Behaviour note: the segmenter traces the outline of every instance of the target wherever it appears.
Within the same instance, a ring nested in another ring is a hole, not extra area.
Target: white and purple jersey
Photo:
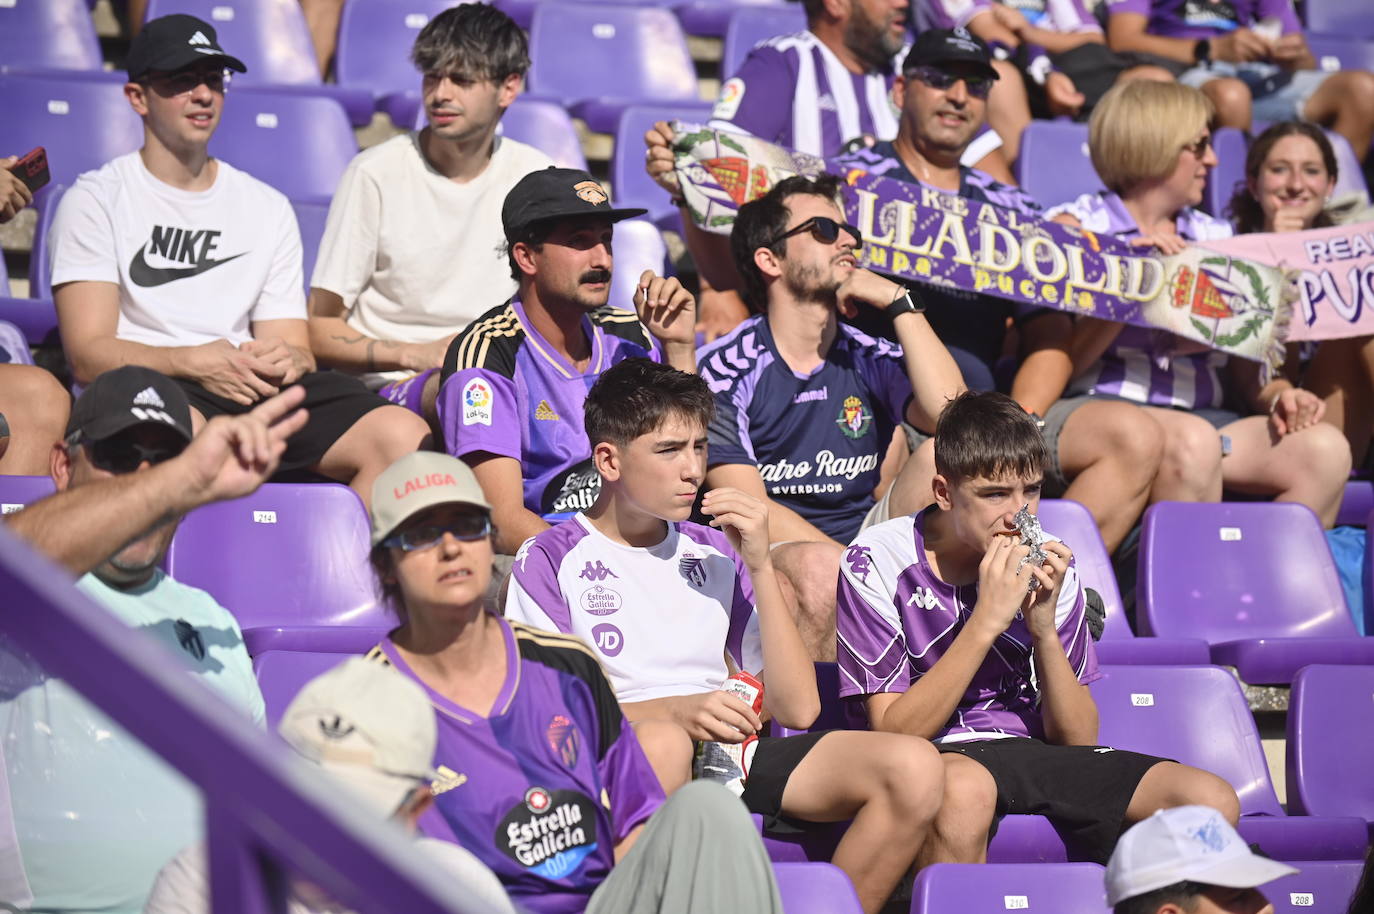
[[[1291,0],[1107,0],[1109,14],[1132,13],[1148,16],[1147,31],[1152,35],[1191,39],[1209,39],[1242,27],[1248,28],[1265,19],[1275,18],[1282,24],[1282,35],[1300,33],[1302,29]]]
[[[513,458],[522,464],[524,506],[542,517],[558,519],[593,504],[601,481],[590,463],[590,447],[585,433],[583,409],[586,393],[602,372],[624,359],[641,356],[661,361],[660,345],[643,328],[634,312],[604,307],[583,318],[582,327],[591,346],[591,361],[580,371],[535,331],[518,299],[513,299],[478,318],[455,339],[446,354],[437,406],[447,452],[458,458],[477,451]]]
[[[721,531],[689,522],[669,524],[666,538],[652,547],[640,548],[614,542],[595,529],[582,513],[525,541],[515,556],[505,609],[506,617],[537,627],[578,636],[594,648],[621,703],[718,690],[729,673],[724,658],[727,650],[737,666],[758,675],[762,664],[752,588],[746,568]]]
[[[978,599],[977,583],[956,587],[941,580],[931,567],[924,544],[924,525],[936,506],[921,513],[878,524],[863,531],[843,555],[837,598],[838,659],[841,697],[905,692],[912,683],[936,666],[967,623]],[[1019,615],[992,646],[951,716],[941,729],[937,741],[1019,737],[1045,738],[1034,674],[1031,635]],[[1056,628],[1070,665],[1081,684],[1100,678],[1094,645],[1086,622],[1085,599],[1076,568],[1071,564],[1062,586],[1056,611]]]
[[[855,144],[866,145],[896,138],[899,114],[892,100],[891,91],[898,62],[907,53],[904,47],[890,68],[854,74],[810,31],[776,36],[756,45],[734,75],[723,83],[709,123],[714,129],[743,133],[808,154],[824,157],[836,155]],[[1000,136],[985,127],[963,155],[966,162],[974,163],[1002,145]]]
[[[1098,361],[1070,383],[1069,394],[1098,394],[1119,397],[1145,405],[1186,409],[1221,407],[1226,395],[1220,371],[1228,359],[1224,353],[1199,347],[1166,331],[1126,324]],[[1048,215],[1067,213],[1078,219],[1084,229],[1101,234],[1131,237],[1140,234],[1135,221],[1118,195],[1107,191],[1082,195],[1071,203],[1054,208]],[[1177,217],[1176,232],[1187,241],[1202,242],[1229,237],[1234,233],[1229,223],[1187,207]]]
[[[1045,30],[1063,34],[1084,33],[1101,33],[1101,28],[1082,0],[1008,0],[1002,4],[1022,13],[1030,24]],[[930,29],[952,29],[966,26],[977,14],[992,10],[1001,0],[923,0],[915,5],[915,15],[918,29],[922,31]]]
[[[698,372],[715,395],[716,414],[708,430],[708,465],[741,464],[757,467],[769,498],[791,508],[830,537],[845,543],[856,533],[872,504],[881,462],[896,424],[901,421],[912,392],[900,346],[871,336],[842,323],[825,360],[807,376],[794,372],[778,354],[766,318],[756,315],[698,352]]]
[[[423,687],[436,713],[438,736],[434,765],[440,776],[432,785],[436,805],[418,823],[423,834],[462,845],[494,872],[518,908],[538,914],[569,914],[580,912],[614,865],[614,847],[656,811],[665,797],[594,656],[580,640],[498,620],[506,642],[506,679],[489,712],[466,709],[432,689],[413,672],[388,637],[370,652],[369,659],[392,666]]]

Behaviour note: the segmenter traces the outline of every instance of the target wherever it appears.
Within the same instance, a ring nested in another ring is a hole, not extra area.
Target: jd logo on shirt
[[[533,788],[507,812],[495,829],[494,842],[507,856],[544,878],[553,879],[564,878],[579,867],[585,858],[597,848],[597,823],[594,804],[586,795],[574,790],[547,791],[541,788]]]
[[[223,232],[211,230],[196,230],[158,226],[153,226],[150,239],[134,256],[129,265],[129,278],[137,286],[149,288],[197,275],[241,257],[243,253],[216,260],[209,257],[216,249],[218,238]],[[145,257],[150,255],[191,265],[186,267],[154,267],[149,265]]]

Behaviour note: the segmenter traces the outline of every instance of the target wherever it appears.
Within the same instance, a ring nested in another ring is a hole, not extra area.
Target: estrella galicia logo
[[[137,286],[150,288],[198,275],[243,256],[246,252],[219,259],[212,259],[221,232],[213,230],[196,230],[158,226],[152,228],[150,240],[136,252],[129,266],[129,279]],[[159,257],[165,260],[190,265],[182,266],[153,267],[147,262],[147,256]]]
[[[851,574],[858,578],[861,582],[866,583],[866,578],[872,569],[871,560],[871,555],[869,547],[857,545],[850,545],[845,554],[845,560],[848,564]]]
[[[584,568],[578,577],[589,581],[598,582],[611,578],[619,578],[616,574],[608,568],[604,566],[600,559],[595,562],[587,561]]]
[[[858,396],[852,395],[845,398],[839,415],[836,420],[837,425],[845,436],[854,439],[860,438],[868,432],[872,424],[873,415],[864,402]]]
[[[521,800],[513,805],[495,829],[494,844],[507,856],[541,877],[554,880],[564,878],[580,867],[586,857],[597,849],[597,824],[595,807],[591,799],[578,791],[568,790],[549,791],[536,787],[529,790]]]
[[[703,559],[691,553],[684,553],[678,564],[680,574],[692,585],[700,588],[706,585],[706,576]]]

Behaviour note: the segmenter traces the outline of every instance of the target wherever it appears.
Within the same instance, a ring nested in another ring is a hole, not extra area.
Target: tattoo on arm
[[[370,372],[377,371],[375,352],[376,347],[380,345],[385,349],[396,350],[402,345],[394,341],[372,339],[362,333],[355,336],[331,335],[330,339],[338,341],[346,345],[354,345],[366,341],[366,370]]]

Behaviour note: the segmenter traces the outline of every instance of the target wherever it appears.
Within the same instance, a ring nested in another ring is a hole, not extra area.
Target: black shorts
[[[320,461],[328,449],[352,427],[362,416],[376,408],[389,405],[387,401],[369,390],[358,379],[330,371],[319,371],[305,374],[297,383],[307,390],[303,405],[310,415],[305,426],[290,438],[278,471],[282,472],[314,466]],[[255,405],[244,405],[211,393],[195,382],[178,378],[177,382],[185,392],[192,407],[200,412],[207,420],[218,415],[239,415],[249,412]]]
[[[787,833],[801,830],[800,822],[783,816],[781,806],[784,792],[791,775],[820,739],[832,731],[826,730],[786,737],[760,737],[749,771],[742,798],[750,812],[763,816],[765,832]]]
[[[998,821],[1007,814],[1043,815],[1050,820],[1076,859],[1106,864],[1123,829],[1126,811],[1139,783],[1149,769],[1167,759],[1107,747],[1087,746],[1055,746],[1024,737],[936,745],[941,753],[959,753],[983,765],[994,778],[998,793],[994,818],[988,839],[995,835]]]

